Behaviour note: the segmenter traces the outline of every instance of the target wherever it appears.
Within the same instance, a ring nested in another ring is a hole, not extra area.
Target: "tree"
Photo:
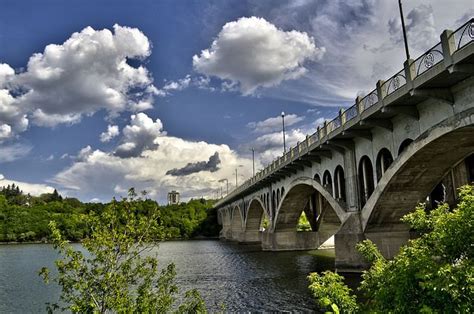
[[[427,212],[424,205],[420,205],[411,213],[402,219],[421,235],[401,248],[397,256],[393,260],[387,261],[369,239],[357,244],[357,250],[373,265],[362,276],[363,280],[359,288],[367,301],[363,304],[346,312],[366,311],[371,312],[412,313],[410,312],[470,313],[474,312],[474,263],[472,259],[474,252],[474,188],[470,186],[465,186],[459,189],[459,204],[451,211],[447,204],[442,204],[432,211]],[[350,299],[350,290],[340,289],[336,299],[329,292],[324,290],[330,284],[335,284],[333,272],[322,276],[314,275],[309,276],[312,291],[315,287],[323,292],[315,296],[321,304],[323,298],[329,299],[340,309],[348,308]]]
[[[152,243],[163,238],[163,229],[159,222],[159,212],[156,207],[152,208],[145,206],[146,201],[136,198],[135,190],[131,189],[128,197],[119,202],[114,200],[99,213],[90,213],[88,217],[91,233],[82,243],[87,252],[76,250],[64,240],[55,222],[50,222],[54,246],[63,257],[55,262],[59,274],[52,279],[62,287],[62,292],[60,297],[61,305],[55,304],[48,305],[49,310],[59,309],[75,312],[99,313],[112,312],[158,313],[174,311],[179,312],[205,312],[204,302],[196,290],[187,291],[183,304],[175,306],[178,289],[174,282],[176,272],[173,264],[168,265],[158,275],[158,263],[156,258],[150,255],[150,249],[154,247]],[[47,283],[50,278],[50,271],[44,267],[39,273]]]

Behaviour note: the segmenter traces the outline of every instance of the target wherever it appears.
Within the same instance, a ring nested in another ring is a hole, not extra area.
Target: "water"
[[[308,284],[306,277],[310,272],[332,269],[334,261],[334,252],[330,250],[299,252],[261,252],[258,247],[208,240],[201,241],[174,241],[161,243],[158,249],[158,256],[161,266],[174,261],[177,269],[177,284],[184,290],[195,288],[199,290],[204,298],[209,309],[214,312],[220,310],[224,304],[226,311],[288,311],[313,312],[316,307],[307,288]],[[45,285],[36,273],[43,266],[53,268],[57,255],[51,245],[39,244],[29,245],[0,245],[0,313],[45,313],[45,302],[57,300],[60,292],[59,286]]]

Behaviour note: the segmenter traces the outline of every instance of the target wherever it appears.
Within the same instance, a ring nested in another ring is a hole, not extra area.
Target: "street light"
[[[255,176],[255,149],[253,148],[251,148],[252,153],[253,169],[253,176]]]
[[[401,0],[399,0],[399,8],[401,19],[402,29],[404,40],[406,55],[408,61],[410,58],[408,46],[406,30],[405,25],[403,12]]]
[[[218,181],[219,182],[224,182],[225,180],[226,184],[226,195],[228,195],[229,191],[229,185],[228,180],[229,179],[225,178]]]
[[[238,168],[235,168],[235,173],[236,187],[237,189],[238,183]],[[243,167],[243,165],[239,165],[238,167]]]
[[[283,129],[282,127],[283,139],[283,143],[284,153],[286,153],[286,147],[285,130],[285,125],[284,120],[285,114],[283,111],[281,114],[282,120]]]

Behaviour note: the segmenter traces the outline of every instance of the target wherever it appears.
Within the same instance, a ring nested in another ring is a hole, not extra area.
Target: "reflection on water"
[[[332,269],[334,262],[334,252],[330,250],[302,252],[263,252],[257,247],[217,241],[174,241],[161,243],[159,248],[149,254],[157,253],[161,266],[174,261],[177,268],[177,283],[184,290],[195,288],[201,292],[210,310],[220,310],[224,304],[226,311],[314,311],[315,305],[307,289],[308,283],[305,277],[311,272]],[[59,295],[59,288],[53,285],[45,286],[36,273],[43,265],[52,268],[57,256],[50,245],[34,244],[30,245],[0,245],[0,313],[31,313],[44,312],[46,301],[56,301]]]

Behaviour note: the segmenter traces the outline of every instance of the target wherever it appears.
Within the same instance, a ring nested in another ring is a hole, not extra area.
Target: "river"
[[[258,247],[211,240],[200,240],[198,241],[171,241],[161,243],[157,249],[159,263],[163,265],[173,262],[177,269],[177,284],[184,290],[195,288],[200,291],[206,302],[207,307],[214,312],[220,310],[225,306],[225,311],[233,312],[238,311],[284,311],[313,312],[316,307],[307,289],[308,283],[305,277],[311,272],[332,269],[334,261],[334,250],[326,250],[295,252],[261,252]],[[57,301],[60,291],[59,287],[51,284],[46,286],[36,273],[43,265],[54,269],[54,260],[58,257],[50,244],[23,244],[21,245],[0,245],[0,313],[45,313],[45,302]]]

